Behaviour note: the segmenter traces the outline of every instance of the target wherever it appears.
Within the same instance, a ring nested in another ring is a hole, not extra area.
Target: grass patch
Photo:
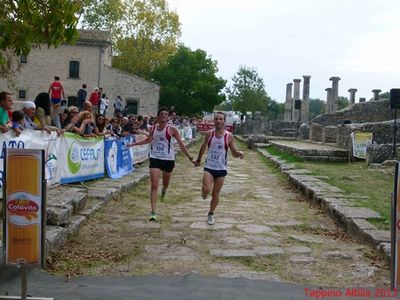
[[[304,160],[298,157],[291,155],[280,150],[273,146],[270,146],[266,148],[267,152],[272,155],[277,156],[282,159],[289,163],[299,162],[303,162]]]
[[[383,229],[388,229],[390,221],[391,199],[390,195],[393,190],[394,178],[392,175],[386,174],[374,169],[368,169],[365,162],[360,161],[349,163],[310,162],[296,163],[296,167],[310,170],[314,176],[320,176],[321,180],[333,186],[340,188],[346,194],[352,197],[352,201],[355,205],[369,208],[381,214],[384,219],[373,220],[374,224]]]

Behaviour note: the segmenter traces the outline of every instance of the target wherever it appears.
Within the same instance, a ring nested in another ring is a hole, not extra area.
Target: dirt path
[[[167,193],[165,203],[158,203],[159,223],[149,223],[149,181],[143,182],[113,201],[93,218],[81,229],[80,234],[50,259],[50,271],[67,275],[83,275],[174,274],[193,272],[205,275],[229,277],[242,277],[254,279],[269,279],[333,287],[365,286],[382,287],[390,285],[389,271],[370,248],[354,241],[340,231],[329,218],[305,202],[302,196],[288,187],[284,179],[266,164],[264,159],[255,152],[244,150],[246,156],[244,160],[229,158],[229,169],[221,195],[220,204],[215,213],[216,225],[210,226],[206,223],[209,201],[201,199],[200,192],[202,168],[194,168],[187,159],[179,155],[170,188]],[[198,145],[189,151],[194,154],[198,149]]]

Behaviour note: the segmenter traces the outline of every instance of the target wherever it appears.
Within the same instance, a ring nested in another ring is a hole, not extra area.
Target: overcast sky
[[[285,100],[286,84],[305,75],[311,75],[310,98],[326,99],[325,88],[331,87],[330,76],[340,76],[339,95],[349,97],[348,88],[357,88],[356,103],[360,97],[372,98],[372,89],[380,89],[384,92],[400,85],[400,0],[229,0],[167,0],[170,8],[179,14],[182,31],[181,42],[193,50],[200,48],[206,51],[218,64],[219,71],[218,75],[228,80],[236,73],[241,65],[255,68],[264,81],[267,93],[274,99],[281,103]],[[302,96],[302,82],[300,94]]]

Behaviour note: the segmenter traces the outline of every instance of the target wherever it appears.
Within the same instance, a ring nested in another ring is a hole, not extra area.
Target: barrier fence
[[[8,132],[0,135],[0,140],[2,147],[0,158],[0,177],[3,178],[3,162],[7,148],[28,149],[41,149],[45,150],[45,177],[48,187],[57,184],[79,182],[90,179],[101,178],[105,176],[105,170],[110,178],[118,178],[127,174],[134,170],[133,165],[147,160],[149,145],[138,146],[127,148],[125,145],[130,142],[147,138],[143,135],[131,135],[120,139],[99,137],[91,138],[84,138],[79,135],[71,133],[65,133],[59,137],[55,132],[48,134],[46,132],[35,130],[23,130],[20,136],[17,137],[13,132]]]

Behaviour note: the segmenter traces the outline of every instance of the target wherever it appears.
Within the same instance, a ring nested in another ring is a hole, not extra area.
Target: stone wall
[[[125,105],[127,99],[135,100],[138,104],[138,114],[156,114],[159,100],[159,86],[153,83],[111,67],[111,46],[78,44],[79,45],[61,45],[57,48],[48,48],[44,45],[39,48],[33,48],[28,56],[28,60],[26,64],[22,64],[20,72],[15,75],[15,87],[12,89],[9,88],[6,81],[0,79],[0,90],[8,90],[14,92],[14,97],[18,100],[33,100],[39,92],[47,92],[50,84],[54,79],[55,75],[59,76],[64,87],[66,97],[77,97],[77,92],[81,87],[83,83],[87,84],[88,97],[94,88],[99,86],[103,87],[104,91],[110,99],[108,114],[112,113],[114,100],[117,95],[121,95]],[[69,61],[79,61],[80,65],[79,74],[79,78],[68,78],[69,74]],[[18,90],[26,90],[26,99],[18,99]]]
[[[324,114],[318,116],[312,120],[313,123],[317,123],[324,126],[332,125],[336,125],[343,124],[348,122],[355,123],[378,122],[390,120],[394,119],[394,111],[390,109],[390,102],[387,98],[383,100],[366,102],[362,103],[357,103],[353,105],[348,108],[340,110],[333,114]]]
[[[335,126],[324,126],[322,130],[322,142],[327,143],[336,143],[337,135],[337,127]]]
[[[312,123],[310,127],[310,139],[311,141],[322,142],[322,134],[323,126],[319,124],[313,123]]]
[[[242,131],[240,132],[243,134],[262,134],[274,136],[296,137],[298,133],[298,130],[300,123],[296,122],[274,121],[270,121],[263,117],[257,117],[254,119],[247,118],[246,122],[241,126]]]

